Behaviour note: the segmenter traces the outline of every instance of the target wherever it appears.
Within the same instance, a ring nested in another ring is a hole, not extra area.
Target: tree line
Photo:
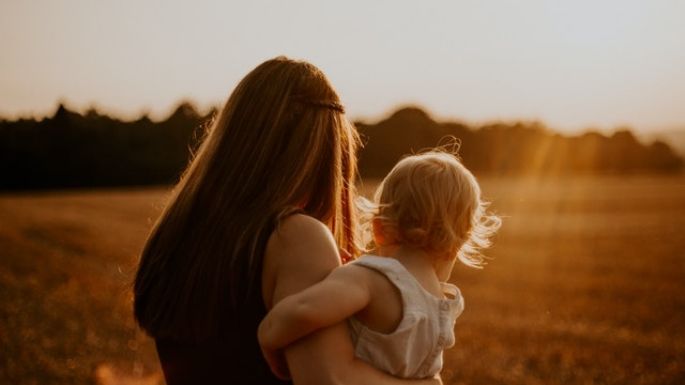
[[[461,143],[459,154],[464,164],[475,172],[502,175],[536,175],[666,173],[680,172],[683,167],[683,159],[666,143],[658,140],[648,144],[641,143],[628,128],[619,129],[609,136],[591,131],[575,136],[566,136],[549,129],[539,122],[505,122],[489,123],[476,127],[456,122],[437,123],[427,113],[416,107],[407,107],[397,111],[388,118],[375,124],[356,123],[357,127],[365,138],[366,144],[360,156],[360,167],[367,176],[382,176],[404,154],[435,146],[442,137],[455,136]]]
[[[144,116],[134,121],[124,121],[90,110],[82,115],[60,105],[53,116],[43,119],[0,120],[0,189],[5,190],[169,184],[176,182],[199,144],[216,110],[201,115],[190,102],[183,102],[164,120],[155,122]],[[629,130],[620,130],[609,136],[591,132],[576,136],[566,136],[553,132],[539,123],[493,123],[477,127],[457,122],[437,122],[419,108],[410,107],[399,110],[386,119],[373,124],[356,122],[364,144],[360,152],[360,174],[364,177],[381,177],[404,155],[434,146],[447,136],[456,137],[461,143],[459,153],[465,165],[479,174],[541,175],[625,173],[648,172],[670,173],[682,171],[683,161],[666,143],[658,141],[648,144],[640,143]]]

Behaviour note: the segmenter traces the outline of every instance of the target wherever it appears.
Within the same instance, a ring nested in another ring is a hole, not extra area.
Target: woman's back
[[[271,373],[262,356],[256,335],[259,323],[266,314],[261,287],[261,280],[258,274],[251,290],[240,286],[231,286],[233,290],[240,290],[242,293],[227,293],[245,299],[236,307],[227,305],[219,309],[218,319],[223,320],[218,334],[204,341],[186,341],[168,338],[155,338],[156,346],[162,368],[168,385],[213,384],[284,384]],[[260,250],[256,253],[257,268],[261,271],[263,263],[264,253],[268,239],[264,237],[258,241]],[[273,230],[272,224],[268,227]]]
[[[169,385],[214,384],[281,384],[285,383],[273,376],[262,356],[256,336],[257,326],[266,313],[261,297],[261,290],[255,290],[240,311],[230,315],[226,319],[231,320],[222,328],[226,332],[221,336],[202,342],[183,342],[166,339],[156,339],[156,346],[167,384]]]

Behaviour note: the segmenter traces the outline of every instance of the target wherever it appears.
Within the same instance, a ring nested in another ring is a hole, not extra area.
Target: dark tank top
[[[257,338],[258,325],[267,313],[263,300],[261,286],[261,273],[257,278],[255,289],[250,291],[239,311],[231,311],[228,317],[224,317],[227,321],[222,331],[222,335],[204,342],[186,342],[159,338],[155,339],[157,351],[166,381],[167,385],[191,385],[246,384],[275,385],[292,384],[292,382],[279,380],[272,373],[262,355]],[[259,254],[258,271],[262,271],[264,249],[273,228],[272,225],[265,238],[261,240],[262,249]]]

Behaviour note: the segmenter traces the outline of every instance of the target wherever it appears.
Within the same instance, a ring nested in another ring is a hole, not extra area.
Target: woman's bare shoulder
[[[279,223],[271,237],[270,242],[280,242],[286,244],[292,242],[306,240],[310,241],[323,240],[328,240],[335,243],[331,232],[325,224],[313,217],[300,213],[291,215],[284,219]]]
[[[321,257],[330,257],[332,253],[339,264],[339,258],[335,240],[330,230],[325,224],[310,216],[302,214],[295,214],[286,218],[279,224],[270,237],[267,246],[267,253],[274,252],[282,257],[295,258],[304,254],[310,254],[312,250],[327,252]]]
[[[276,300],[285,296],[300,291],[318,282],[324,278],[335,268],[341,265],[339,253],[334,237],[326,225],[314,218],[303,214],[295,214],[282,221],[270,237],[266,247],[264,261],[264,274],[268,281],[272,282],[273,286],[267,284],[266,291],[274,290],[273,297],[266,295]]]

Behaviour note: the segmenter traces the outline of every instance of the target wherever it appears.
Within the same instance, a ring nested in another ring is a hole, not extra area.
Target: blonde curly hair
[[[482,199],[480,187],[475,177],[460,161],[455,154],[440,147],[423,153],[407,156],[398,162],[377,188],[372,202],[361,198],[359,204],[362,233],[362,240],[366,249],[373,248],[373,241],[371,227],[373,220],[380,220],[384,233],[396,244],[418,248],[434,255],[447,255],[452,258],[456,256],[461,262],[471,267],[482,268],[485,262],[480,250],[491,246],[491,238],[501,226],[501,218],[486,211],[489,204]]]

